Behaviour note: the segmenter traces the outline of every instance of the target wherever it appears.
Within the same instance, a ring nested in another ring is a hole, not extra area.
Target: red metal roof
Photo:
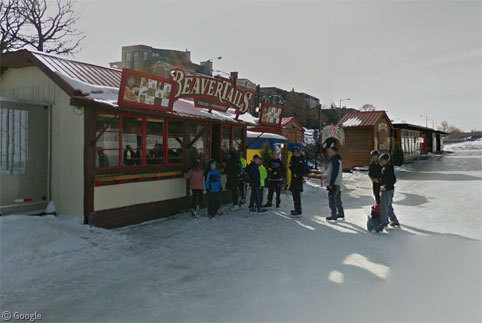
[[[303,133],[304,131],[304,129],[302,125],[293,117],[284,117],[281,122],[281,126],[284,127],[290,122],[293,121]]]
[[[385,111],[361,111],[359,112],[349,112],[345,114],[342,118],[337,124],[337,126],[343,126],[344,128],[351,127],[360,127],[375,126],[381,117],[382,118],[384,115],[390,124],[390,120],[387,115]]]

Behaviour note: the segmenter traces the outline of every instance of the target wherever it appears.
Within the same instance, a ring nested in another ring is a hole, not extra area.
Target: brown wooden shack
[[[382,153],[389,153],[391,145],[391,136],[393,127],[391,122],[385,111],[369,111],[365,112],[350,112],[344,115],[337,125],[339,127],[343,127],[345,134],[345,144],[339,148],[343,161],[343,169],[349,170],[355,167],[359,167],[368,166],[370,161],[370,151],[374,149],[378,150]]]

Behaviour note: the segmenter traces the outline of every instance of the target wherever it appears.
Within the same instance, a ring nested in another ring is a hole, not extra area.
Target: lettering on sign
[[[234,108],[238,114],[242,114],[248,111],[250,102],[254,95],[254,91],[248,90],[242,90],[236,87],[230,80],[221,78],[220,79],[203,76],[186,74],[185,70],[179,69],[172,69],[170,72],[170,79],[176,83],[176,92],[174,95],[174,99],[185,98],[193,98],[196,107],[225,111],[229,108]]]

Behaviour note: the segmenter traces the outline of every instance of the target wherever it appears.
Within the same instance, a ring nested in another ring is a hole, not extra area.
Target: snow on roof
[[[357,117],[352,117],[343,122],[342,125],[344,127],[353,127],[358,126],[363,122]]]
[[[259,138],[272,139],[277,139],[285,141],[289,141],[285,137],[280,135],[266,132],[265,133],[253,131],[247,131],[247,137],[250,138],[257,138],[259,135]]]

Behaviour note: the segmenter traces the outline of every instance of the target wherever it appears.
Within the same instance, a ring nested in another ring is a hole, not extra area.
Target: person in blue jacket
[[[205,185],[206,190],[208,193],[208,216],[213,217],[217,214],[218,215],[222,215],[222,212],[220,211],[221,203],[221,193],[222,189],[221,176],[220,172],[216,168],[217,164],[215,160],[211,160],[209,163],[209,170],[206,176]]]

